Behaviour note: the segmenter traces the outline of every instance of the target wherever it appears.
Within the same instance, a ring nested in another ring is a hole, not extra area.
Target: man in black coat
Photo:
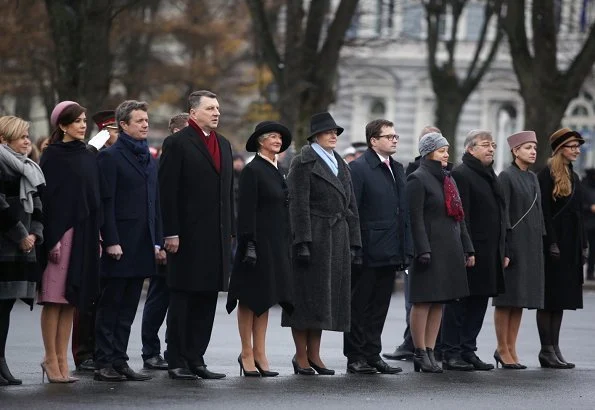
[[[143,310],[141,332],[143,367],[147,369],[160,370],[168,370],[168,363],[161,355],[161,345],[158,334],[159,330],[165,319],[169,304],[169,291],[166,280],[166,254],[164,249],[161,249],[158,261],[157,271],[155,276],[151,278],[147,293],[145,304]],[[188,126],[188,113],[180,113],[171,117],[168,127],[170,135],[175,133]]]
[[[494,154],[496,147],[490,131],[472,130],[465,139],[465,153],[462,158],[463,163],[453,169],[452,174],[458,186],[465,213],[465,222],[475,250],[475,265],[467,269],[467,273],[470,296],[449,304],[445,305],[442,324],[443,368],[449,370],[492,370],[493,366],[480,360],[475,353],[477,349],[476,342],[483,323],[489,297],[498,295],[504,291],[503,270],[508,263],[505,250],[505,241],[507,221],[505,210],[505,200],[497,178],[492,167]]]
[[[147,140],[149,127],[147,103],[128,99],[116,108],[116,118],[120,133],[115,144],[99,153],[97,158],[102,177],[103,189],[104,221],[101,229],[103,252],[101,263],[102,291],[97,303],[95,361],[95,379],[101,381],[116,381],[124,379],[142,381],[152,377],[134,371],[128,365],[127,347],[131,328],[138,306],[145,278],[154,275],[162,241],[161,224],[156,162],[150,155]]]
[[[393,374],[400,372],[401,368],[390,366],[380,358],[381,336],[390,302],[396,270],[405,270],[412,250],[405,193],[405,178],[403,166],[390,157],[396,152],[399,137],[396,133],[392,122],[380,119],[370,122],[366,127],[366,137],[368,148],[362,156],[350,163],[351,174],[360,218],[363,264],[360,269],[353,269],[352,276],[351,331],[344,334],[344,353],[348,360],[347,370],[351,373],[367,374],[376,372]]]
[[[170,136],[164,141],[159,172],[159,179],[163,210],[163,221],[168,270],[167,281],[170,292],[170,303],[167,321],[168,333],[167,343],[169,375],[175,379],[192,379],[198,376],[211,379],[221,378],[226,375],[208,370],[203,357],[210,341],[219,291],[228,290],[231,244],[231,238],[234,231],[233,214],[233,178],[231,145],[224,137],[215,132],[219,122],[219,104],[214,93],[205,90],[192,92],[189,97],[189,126]]]

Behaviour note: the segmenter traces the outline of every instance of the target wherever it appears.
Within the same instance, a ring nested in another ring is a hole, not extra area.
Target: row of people
[[[168,331],[168,371],[173,379],[221,378],[226,375],[208,370],[204,360],[212,329],[218,292],[228,290],[227,311],[237,310],[242,350],[237,362],[245,375],[274,376],[266,357],[265,340],[269,308],[279,303],[283,309],[282,326],[291,327],[296,349],[292,367],[298,374],[333,374],[320,357],[321,330],[343,331],[348,373],[397,373],[402,370],[381,360],[381,339],[395,273],[409,267],[408,286],[416,371],[441,372],[433,354],[445,302],[442,340],[448,345],[445,364],[446,369],[489,369],[473,352],[489,297],[495,295],[498,347],[494,357],[508,368],[520,368],[514,347],[520,321],[519,307],[538,308],[538,323],[542,345],[540,360],[546,367],[571,367],[559,353],[558,338],[563,309],[582,307],[580,283],[560,280],[571,261],[579,268],[585,242],[567,244],[564,239],[583,239],[581,221],[574,211],[581,194],[569,170],[584,139],[566,128],[552,135],[553,163],[540,174],[541,190],[548,193],[543,202],[528,166],[535,161],[535,133],[525,132],[509,137],[514,165],[527,176],[522,192],[511,194],[514,184],[504,187],[509,170],[497,179],[491,167],[495,146],[489,131],[470,132],[463,161],[450,175],[447,140],[436,130],[427,130],[419,141],[420,167],[406,178],[402,165],[392,159],[400,139],[391,121],[375,120],[366,126],[367,151],[348,166],[334,150],[342,129],[327,112],[312,116],[309,144],[293,159],[287,178],[279,170],[275,155],[290,147],[290,130],[275,122],[259,123],[245,147],[258,155],[240,174],[237,228],[234,219],[234,197],[231,145],[216,130],[220,116],[217,96],[207,90],[190,94],[188,124],[165,140],[159,170],[147,147],[148,104],[127,100],[116,108],[117,142],[95,155],[83,142],[86,129],[85,109],[73,101],[62,102],[52,111],[51,122],[56,128],[41,161],[41,168],[24,157],[29,143],[25,122],[10,116],[11,125],[0,127],[3,140],[2,197],[3,238],[14,255],[6,258],[6,295],[1,293],[3,336],[15,298],[33,300],[36,281],[41,281],[37,303],[43,304],[42,331],[46,353],[41,367],[51,381],[65,383],[77,380],[69,375],[66,351],[75,308],[86,313],[95,300],[95,379],[105,381],[146,380],[151,377],[128,367],[127,344],[143,283],[167,257]],[[515,234],[528,223],[535,238],[529,253],[515,247]],[[529,208],[510,202],[524,193],[535,193]],[[237,232],[238,246],[230,276],[229,267],[231,237]],[[519,278],[541,275],[542,289]],[[143,358],[157,358],[154,368],[165,367],[159,354],[143,352]],[[574,223],[574,237],[557,231],[564,224]],[[546,269],[525,268],[541,257]],[[545,221],[537,235],[532,214]],[[538,300],[534,305],[517,296],[529,293]],[[16,380],[0,361],[4,380]],[[542,253],[540,235],[546,233],[547,253]],[[514,279],[507,273],[512,267],[521,271]]]

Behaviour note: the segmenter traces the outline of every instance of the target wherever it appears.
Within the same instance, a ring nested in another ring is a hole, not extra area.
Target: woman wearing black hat
[[[559,338],[564,309],[574,310],[583,308],[582,286],[583,282],[583,266],[587,248],[587,243],[584,236],[582,212],[582,191],[578,176],[573,170],[572,163],[580,154],[580,147],[585,141],[578,132],[564,128],[552,134],[549,139],[552,150],[552,155],[547,167],[538,173],[538,178],[542,195],[542,208],[547,233],[544,241],[545,263],[545,277],[544,308],[538,310],[536,316],[541,345],[541,350],[538,357],[542,367],[567,369],[575,367],[573,363],[566,362],[560,351]]]
[[[238,304],[237,318],[242,347],[242,351],[239,357],[240,375],[270,377],[279,375],[270,371],[265,349],[265,339],[268,320],[268,309],[272,306],[278,304],[289,313],[293,312],[290,266],[290,252],[291,234],[289,216],[289,195],[284,175],[278,169],[276,154],[285,151],[291,143],[291,134],[287,128],[276,122],[266,121],[257,125],[254,132],[246,144],[246,151],[257,153],[254,159],[244,167],[239,182],[238,215],[238,245],[231,276],[227,304],[227,310],[230,314]]]
[[[337,125],[331,115],[326,112],[311,116],[309,146],[305,146],[292,162],[288,177],[290,196],[290,214],[293,231],[294,260],[293,271],[295,312],[290,316],[284,312],[281,326],[291,327],[296,348],[296,354],[292,362],[296,374],[313,375],[315,371],[321,374],[334,374],[334,370],[326,369],[319,355],[322,330],[348,332],[350,328],[351,259],[361,244],[358,213],[351,178],[346,164],[334,150],[338,138],[344,129]]]

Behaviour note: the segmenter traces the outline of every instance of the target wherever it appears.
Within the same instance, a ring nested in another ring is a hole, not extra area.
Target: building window
[[[381,118],[386,118],[386,101],[382,98],[373,98],[371,102],[369,107],[368,122]]]
[[[517,110],[512,102],[506,102],[501,104],[496,114],[496,128],[495,133],[493,136],[498,145],[495,157],[494,169],[498,173],[505,169],[507,164],[509,164],[512,158],[509,152],[507,138],[518,130],[517,125]]]

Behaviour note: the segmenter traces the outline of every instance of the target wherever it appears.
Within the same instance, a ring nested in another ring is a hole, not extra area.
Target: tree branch
[[[593,65],[595,62],[595,22],[591,27],[586,41],[580,51],[572,62],[571,64],[562,78],[565,84],[565,87],[571,99],[578,93],[585,79],[593,69]]]
[[[539,1],[533,1],[532,10],[533,47],[535,58],[535,63],[540,66],[540,71],[545,74],[544,78],[554,79],[558,73],[557,64],[557,34],[555,25],[554,6],[554,0],[541,0]]]
[[[265,62],[271,71],[275,79],[275,82],[280,85],[283,84],[283,78],[282,61],[274,42],[273,36],[265,13],[263,2],[262,0],[246,0],[247,5],[251,16],[253,29],[258,42],[262,48],[263,52],[263,57]]]
[[[323,25],[325,17],[329,9],[330,4],[330,0],[319,0],[317,1],[311,1],[307,18],[304,40],[304,61],[306,68],[313,62],[317,55]]]
[[[518,80],[521,84],[521,88],[526,88],[531,86],[524,80],[530,77],[526,75],[533,70],[533,66],[534,60],[529,51],[526,31],[525,26],[525,0],[509,0],[507,3],[507,12],[503,27],[507,35],[509,42],[510,52],[514,69],[517,75]]]
[[[445,43],[446,48],[448,52],[448,64],[447,66],[449,70],[454,70],[454,63],[456,47],[458,39],[457,38],[457,33],[461,15],[467,1],[468,0],[452,0],[449,2],[451,6],[452,21],[450,37]],[[448,10],[444,10],[445,14]]]

